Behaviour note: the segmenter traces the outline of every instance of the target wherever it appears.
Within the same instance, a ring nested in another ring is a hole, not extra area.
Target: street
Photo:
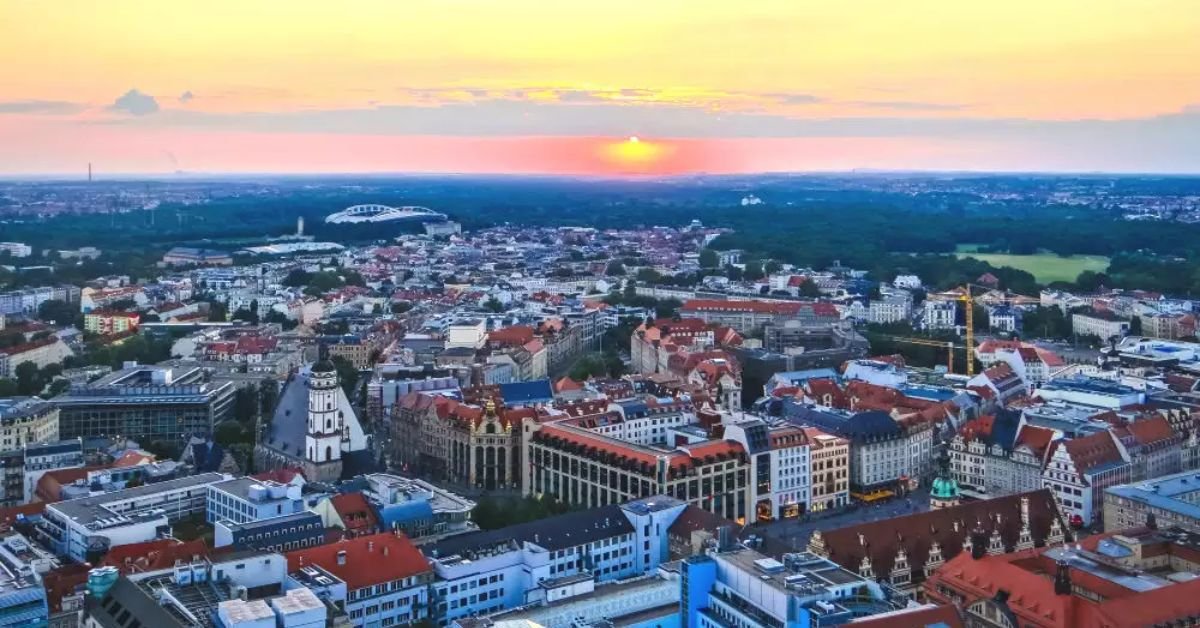
[[[847,510],[827,515],[811,515],[807,518],[781,520],[750,526],[754,533],[770,536],[798,550],[805,549],[812,531],[818,529],[826,530],[835,529],[878,520],[922,512],[929,510],[929,501],[928,488],[922,487],[905,497],[892,499],[871,505],[852,505]]]

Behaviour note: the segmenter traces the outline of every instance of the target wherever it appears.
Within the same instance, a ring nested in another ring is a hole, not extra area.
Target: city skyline
[[[828,5],[792,2],[618,3],[456,2],[259,3],[250,8],[227,2],[156,5],[122,2],[52,11],[35,4],[7,3],[0,7],[4,23],[27,25],[0,41],[0,101],[0,175],[79,174],[94,162],[99,177],[115,173],[378,172],[608,175],[853,170],[1200,172],[1200,39],[1200,17],[1186,1],[1012,3],[985,7],[933,1],[904,4],[868,1]]]

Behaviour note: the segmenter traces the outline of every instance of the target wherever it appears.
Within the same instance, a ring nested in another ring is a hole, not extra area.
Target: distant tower
[[[949,471],[950,461],[948,453],[943,449],[938,461],[939,471],[933,482],[930,495],[930,507],[934,510],[957,506],[961,499],[959,487]]]
[[[297,217],[297,231],[296,233],[297,237],[302,237],[304,234],[304,220],[303,216]]]
[[[91,183],[93,179],[92,170],[92,165],[89,161],[88,166],[88,182]]]
[[[338,408],[338,378],[335,366],[328,358],[323,346],[320,359],[313,365],[307,384],[308,392],[308,417],[306,437],[306,459],[312,463],[321,464],[340,461],[344,419],[342,413]]]

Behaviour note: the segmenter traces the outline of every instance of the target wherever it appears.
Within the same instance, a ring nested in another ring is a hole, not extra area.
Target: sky
[[[609,175],[852,170],[1090,171],[1200,173],[1200,11],[1195,0],[837,0],[326,0],[0,1],[0,175],[85,174],[89,162],[97,173],[233,173],[436,172]]]

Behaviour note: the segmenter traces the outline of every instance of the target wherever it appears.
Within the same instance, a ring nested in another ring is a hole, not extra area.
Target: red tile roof
[[[357,492],[338,494],[331,499],[331,504],[340,517],[347,532],[356,535],[373,533],[378,530],[379,522],[374,510],[362,493]]]
[[[1137,442],[1144,445],[1172,440],[1176,438],[1176,434],[1165,417],[1159,415],[1152,418],[1143,419],[1130,422],[1126,427]]]
[[[1077,471],[1081,474],[1101,465],[1124,461],[1114,436],[1108,430],[1082,437],[1062,441],[1062,445],[1066,450],[1073,462]]]
[[[428,573],[432,571],[429,562],[404,534],[386,532],[363,536],[287,553],[288,571],[295,571],[307,565],[317,565],[346,582],[350,591]],[[343,564],[339,564],[339,555],[345,551]]]
[[[202,538],[183,542],[173,539],[158,539],[149,541],[115,546],[104,557],[101,566],[114,566],[124,575],[170,568],[179,560],[189,561],[194,557],[206,557],[211,552]]]

